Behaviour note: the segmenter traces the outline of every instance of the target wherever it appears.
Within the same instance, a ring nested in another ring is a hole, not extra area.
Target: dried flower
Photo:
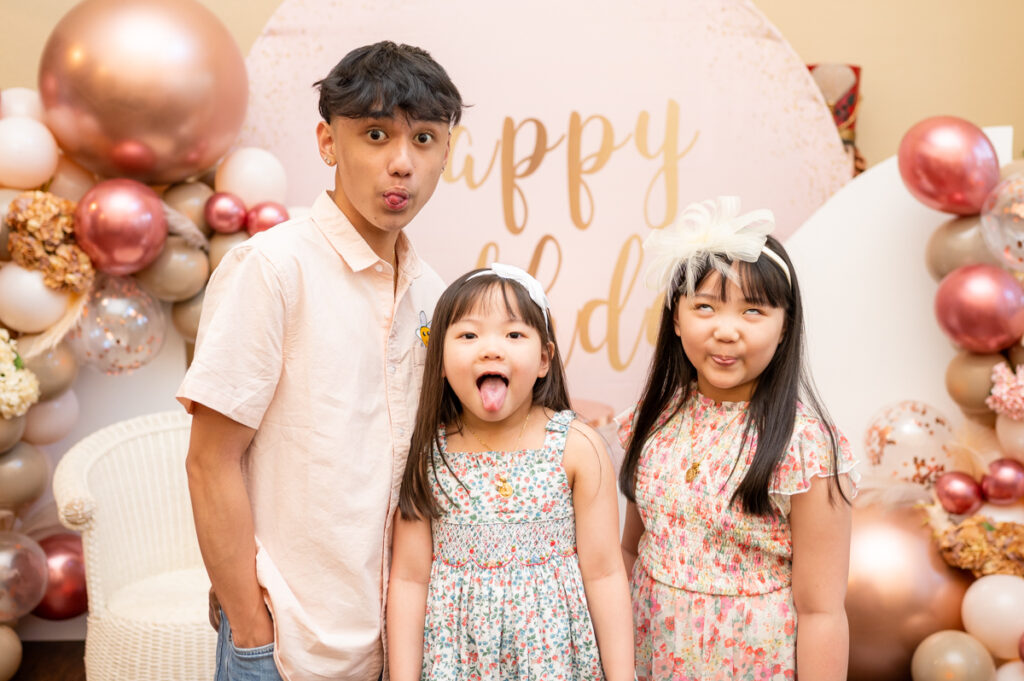
[[[986,405],[998,414],[1004,415],[1014,420],[1024,420],[1024,365],[1019,366],[1013,372],[1006,363],[1001,362],[993,368],[991,377],[994,384],[990,394],[986,399]]]
[[[12,259],[19,265],[28,269],[39,270],[44,273],[44,283],[49,287],[58,291],[83,293],[91,287],[95,274],[91,261],[84,251],[74,243],[73,220],[75,203],[40,190],[21,193],[11,204],[6,219],[11,230],[8,246]]]
[[[943,532],[940,537],[940,552],[947,563],[955,567],[972,571],[976,577],[992,574],[1007,574],[1024,576],[1024,525],[1010,522],[997,522],[993,524],[986,517],[976,515],[968,518]]]

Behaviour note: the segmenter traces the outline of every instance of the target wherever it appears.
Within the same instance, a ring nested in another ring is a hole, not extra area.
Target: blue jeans
[[[229,624],[225,614],[222,609],[217,644],[217,664],[214,681],[281,681],[274,659],[274,642],[255,648],[238,648],[234,645]]]

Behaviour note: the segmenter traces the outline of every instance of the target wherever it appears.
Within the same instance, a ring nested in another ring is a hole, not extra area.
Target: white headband
[[[503,279],[515,281],[525,289],[531,299],[543,312],[545,322],[548,326],[548,315],[549,303],[542,285],[526,271],[518,267],[499,263],[492,263],[489,267],[471,275],[467,280],[486,275],[493,275]]]
[[[732,196],[723,196],[716,199],[691,204],[684,209],[675,223],[662,229],[653,231],[644,242],[644,252],[651,259],[646,274],[647,285],[656,290],[666,290],[666,306],[671,306],[671,283],[679,267],[685,265],[690,272],[700,257],[708,257],[711,266],[727,277],[734,279],[736,275],[726,261],[756,262],[762,253],[767,256],[782,270],[792,287],[791,271],[780,255],[766,246],[767,236],[775,226],[773,213],[765,208],[740,215],[740,198]],[[694,281],[687,279],[687,295],[693,295]]]

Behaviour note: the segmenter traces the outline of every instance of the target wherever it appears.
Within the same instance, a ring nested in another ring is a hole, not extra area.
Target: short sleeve
[[[836,453],[838,467],[834,470],[831,458],[831,443],[827,427],[815,418],[799,416],[788,448],[775,473],[769,493],[771,500],[784,515],[788,516],[791,509],[790,496],[809,491],[814,477],[826,478],[836,475],[847,475],[849,482],[844,488],[850,498],[855,497],[860,475],[855,469],[857,462],[854,458],[848,440],[838,429],[832,428],[838,449]]]
[[[208,284],[204,298],[193,361],[175,397],[189,410],[198,402],[250,428],[257,428],[275,392],[282,371],[287,298],[280,275],[266,255],[246,243],[230,250],[215,270]]]
[[[614,417],[614,422],[616,425],[616,434],[619,442],[623,449],[627,448],[630,437],[632,436],[636,407],[634,406]]]

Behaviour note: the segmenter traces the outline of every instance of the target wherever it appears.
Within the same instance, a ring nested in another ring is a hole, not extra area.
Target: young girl
[[[427,679],[611,681],[634,679],[628,587],[619,547],[614,473],[600,437],[573,418],[542,286],[519,268],[496,264],[460,277],[444,292],[435,308],[417,420],[403,482],[393,538],[393,555],[387,607],[388,656],[392,681]]]
[[[689,206],[675,225],[652,235],[645,244],[655,283],[668,294],[649,376],[638,405],[621,423],[620,434],[626,453],[619,484],[629,501],[622,548],[631,577],[638,678],[664,680],[761,679],[846,680],[848,635],[844,604],[848,565],[852,460],[847,441],[834,429],[802,369],[803,324],[799,289],[793,267],[780,243],[767,235],[774,223],[768,210],[739,216],[739,200],[729,197]]]

